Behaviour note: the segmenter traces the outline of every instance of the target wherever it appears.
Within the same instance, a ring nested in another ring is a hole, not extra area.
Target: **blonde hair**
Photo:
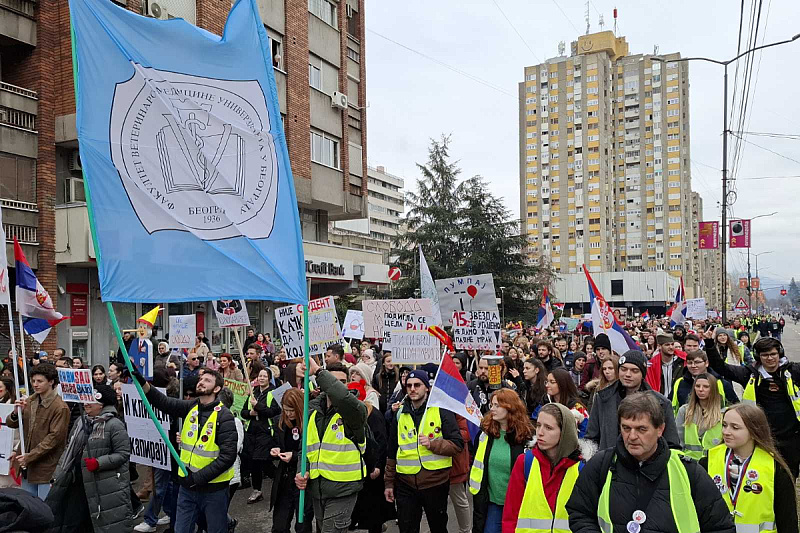
[[[599,382],[597,388],[598,391],[603,389],[611,385],[617,381],[618,377],[619,369],[619,365],[617,360],[612,357],[607,359],[600,362],[600,371]],[[611,362],[614,369],[614,373],[617,378],[612,381],[607,380],[603,371],[603,367],[606,362]]]
[[[777,463],[792,477],[790,469],[778,450],[773,439],[768,421],[764,412],[760,406],[741,403],[732,405],[725,412],[736,411],[741,418],[750,436],[754,441],[756,446],[761,448],[774,458]]]
[[[695,377],[689,396],[685,417],[684,425],[696,424],[699,431],[703,432],[712,428],[722,421],[722,399],[717,386],[717,380],[713,375],[704,373]],[[701,401],[696,395],[695,386],[696,382],[701,379],[708,380],[710,388],[709,396],[707,400],[708,406],[703,408]]]

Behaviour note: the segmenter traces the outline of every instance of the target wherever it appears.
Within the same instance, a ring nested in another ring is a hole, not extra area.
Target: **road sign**
[[[398,281],[400,278],[402,274],[401,270],[397,267],[391,267],[388,272],[388,276],[391,281]]]
[[[740,297],[735,306],[735,309],[740,310],[745,310],[749,308],[748,304],[747,303],[744,299],[743,297]]]

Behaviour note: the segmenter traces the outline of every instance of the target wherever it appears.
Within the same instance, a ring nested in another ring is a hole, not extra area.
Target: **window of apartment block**
[[[322,82],[322,72],[320,67],[313,64],[309,63],[309,85],[314,88],[320,91],[323,91]]]
[[[308,0],[308,8],[310,12],[331,26],[337,29],[336,5],[326,0]]]
[[[7,154],[0,154],[0,198],[36,203],[36,160]]]
[[[312,161],[331,167],[339,169],[339,141],[323,133],[319,132],[311,131],[311,157]]]

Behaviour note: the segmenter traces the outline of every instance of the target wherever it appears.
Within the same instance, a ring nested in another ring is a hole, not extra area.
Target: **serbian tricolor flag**
[[[538,314],[536,328],[540,329],[548,328],[554,319],[554,313],[553,313],[547,288],[546,286],[543,291],[542,298]]]
[[[594,336],[604,333],[608,336],[611,344],[612,350],[621,356],[630,349],[638,349],[637,344],[617,321],[610,307],[600,293],[592,279],[585,264],[583,268],[588,281],[592,320],[592,327]]]
[[[481,420],[480,410],[459,371],[455,365],[450,354],[445,353],[431,389],[427,405],[429,407],[438,407],[452,412],[466,418],[472,441],[479,432]]]
[[[640,316],[641,319],[646,321],[650,319],[649,312],[648,310],[645,310]]]
[[[32,337],[40,344],[42,344],[48,335],[51,329],[59,323],[67,319],[69,317],[63,317],[57,320],[49,320],[38,318],[23,317],[22,320],[24,331]]]
[[[674,327],[677,325],[683,325],[686,321],[686,317],[688,308],[684,286],[683,279],[681,276],[679,286],[677,290],[674,305],[668,310],[667,315],[670,316],[670,327]]]
[[[16,237],[14,241],[16,280],[16,310],[23,316],[59,322],[64,318],[62,314],[55,310],[51,297],[39,282],[30,266]]]

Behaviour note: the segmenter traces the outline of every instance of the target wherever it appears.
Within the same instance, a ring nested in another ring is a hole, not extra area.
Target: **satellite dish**
[[[162,13],[162,9],[160,5],[157,3],[154,2],[150,3],[150,11],[153,17],[156,18],[161,18]]]

